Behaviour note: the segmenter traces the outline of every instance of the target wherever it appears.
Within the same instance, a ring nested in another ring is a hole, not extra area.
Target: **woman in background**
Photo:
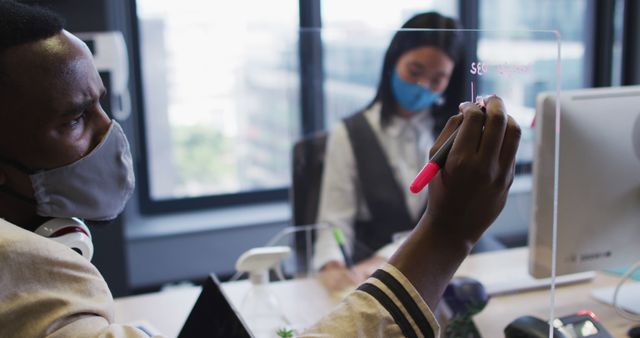
[[[375,97],[367,107],[344,120],[329,134],[317,222],[340,228],[345,235],[350,258],[355,264],[350,272],[330,229],[320,230],[314,247],[314,267],[328,273],[330,283],[337,287],[360,283],[392,255],[399,244],[391,239],[394,235],[408,232],[416,225],[427,204],[427,188],[418,194],[411,194],[408,187],[427,159],[429,149],[449,117],[458,112],[458,104],[463,101],[464,81],[462,66],[463,53],[461,32],[453,30],[461,27],[454,19],[432,12],[417,14],[406,22],[393,38],[386,52],[381,77]],[[432,31],[422,29],[445,29]]]

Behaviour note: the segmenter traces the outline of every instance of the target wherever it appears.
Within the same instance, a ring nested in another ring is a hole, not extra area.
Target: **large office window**
[[[324,74],[325,124],[329,129],[344,117],[363,109],[374,97],[381,73],[384,55],[394,33],[401,27],[404,22],[417,13],[435,11],[448,16],[457,17],[458,7],[456,1],[429,1],[419,0],[374,2],[363,0],[351,0],[346,2],[339,0],[322,0],[322,6]]]
[[[587,0],[544,0],[532,2],[521,2],[506,0],[482,0],[480,4],[479,28],[489,30],[504,30],[508,31],[527,30],[556,30],[561,34],[562,52],[562,89],[572,89],[585,87],[585,47],[588,37],[584,28],[587,21]],[[511,41],[508,50],[504,50],[503,41],[487,38],[480,34],[478,45],[478,55],[481,59],[502,53],[530,66],[535,70],[530,77],[519,83],[496,81],[494,73],[482,78],[485,82],[481,84],[487,92],[507,93],[519,104],[530,107],[535,107],[535,94],[542,90],[555,90],[555,84],[537,79],[535,74],[555,73],[556,53],[545,53],[545,51],[554,51],[554,48],[548,48],[548,44],[556,45],[555,36],[548,34],[523,36],[520,42]]]
[[[485,30],[498,30],[514,32],[509,35],[520,37],[506,40],[498,34],[480,32],[478,36],[477,59],[490,64],[504,65],[504,69],[527,73],[510,76],[496,72],[489,72],[480,78],[480,94],[496,93],[504,98],[512,114],[522,127],[523,135],[517,156],[517,160],[525,172],[530,171],[530,164],[533,159],[533,132],[531,127],[535,113],[536,97],[539,92],[556,90],[555,78],[557,57],[557,39],[554,34],[529,32],[533,30],[555,30],[561,34],[561,86],[563,90],[587,87],[585,59],[586,44],[589,38],[584,28],[587,20],[587,0],[544,0],[532,2],[523,2],[507,0],[484,0],[480,3],[479,18],[479,28]],[[515,33],[522,30],[521,34]]]
[[[587,85],[590,68],[585,66],[586,44],[587,0],[545,0],[534,2],[514,2],[510,0],[455,1],[415,0],[376,2],[361,0],[319,0],[322,25],[320,47],[314,57],[320,60],[321,85],[310,90],[323,92],[306,93],[300,82],[300,42],[306,34],[300,34],[300,0],[282,0],[223,3],[203,0],[136,0],[144,106],[143,117],[144,142],[142,206],[156,205],[151,211],[165,211],[165,206],[187,201],[174,210],[213,206],[251,201],[284,199],[290,182],[290,154],[292,144],[306,131],[317,129],[317,124],[309,128],[301,103],[311,96],[323,102],[310,102],[322,108],[310,112],[328,130],[342,118],[364,107],[373,98],[379,79],[384,53],[392,36],[408,18],[419,12],[435,11],[457,18],[460,10],[469,7],[477,8],[478,28],[503,30],[556,29],[562,33],[562,89],[577,88]],[[526,125],[533,116],[536,92],[554,89],[555,84],[535,77],[555,66],[555,55],[540,53],[540,47],[555,43],[553,39],[537,39],[532,36],[509,48],[509,52],[518,52],[519,62],[537,69],[528,77],[522,77],[516,82],[501,81],[488,74],[478,84],[482,94],[498,93],[518,108],[521,125]],[[490,59],[499,54],[502,42],[479,33],[476,40],[466,42],[471,50],[476,50],[478,59]],[[206,203],[189,204],[188,200],[214,198]],[[530,158],[529,147],[523,146],[520,157]],[[303,81],[318,80],[302,77]],[[312,29],[307,36],[315,36]]]
[[[226,195],[285,188],[289,182],[289,155],[292,138],[298,135],[299,115],[297,55],[298,4],[296,0],[282,0],[242,2],[220,2],[201,0],[187,0],[179,1],[137,0],[137,9],[145,112],[146,159],[148,179],[148,196],[153,202],[216,195]]]

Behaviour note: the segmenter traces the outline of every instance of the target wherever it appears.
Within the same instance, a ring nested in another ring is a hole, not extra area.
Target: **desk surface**
[[[201,287],[190,286],[176,288],[156,293],[119,298],[115,302],[115,318],[117,323],[128,323],[143,322],[148,323],[167,337],[176,337],[192,308],[201,291]],[[302,329],[311,325],[319,320],[341,301],[341,295],[337,293],[330,293],[317,279],[303,279],[270,283],[270,288],[275,295],[284,311],[285,315],[295,329]],[[240,311],[243,298],[251,286],[247,280],[243,281],[223,283],[222,288],[233,305]]]
[[[626,338],[626,332],[633,326],[633,322],[627,320],[617,314],[612,306],[595,301],[591,296],[591,290],[597,288],[615,286],[620,277],[598,272],[593,280],[567,285],[557,286],[555,292],[555,316],[560,317],[586,310],[592,311],[603,322],[606,329],[615,337]],[[485,309],[473,318],[483,337],[504,337],[503,330],[513,319],[525,315],[533,315],[545,320],[550,316],[550,288],[541,289],[508,294],[492,297]],[[470,256],[460,267],[455,275],[465,275],[489,282],[499,281],[510,278],[510,274],[516,276],[526,271],[528,252],[526,248],[518,248],[509,250],[485,253]]]
[[[156,293],[116,299],[116,321],[120,323],[128,323],[142,320],[148,322],[168,337],[176,337],[200,292],[200,287],[184,287]],[[294,327],[302,327],[310,325],[327,313],[340,301],[340,295],[328,292],[321,283],[314,279],[278,282],[273,284],[273,290]],[[486,308],[474,318],[483,337],[503,337],[503,329],[511,321],[519,316],[527,314],[545,318],[549,318],[549,307],[550,301],[549,288],[531,291],[492,297]],[[626,333],[633,323],[617,315],[612,307],[595,301],[589,294],[593,288],[612,286],[618,281],[618,277],[598,273],[592,281],[556,287],[556,316],[563,316],[583,310],[589,310],[595,313],[614,337],[626,338]],[[526,267],[526,248],[509,250],[473,255],[467,258],[456,274],[477,277],[479,280],[509,278],[508,274]],[[223,283],[223,288],[234,305],[239,309],[243,297],[250,285],[245,281],[239,282]],[[307,301],[300,302],[301,298]]]

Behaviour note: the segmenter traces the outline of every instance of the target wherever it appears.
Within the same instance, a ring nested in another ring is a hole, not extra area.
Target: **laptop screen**
[[[228,337],[253,338],[252,334],[222,290],[219,282],[213,273],[207,279],[204,284],[201,292],[178,337],[180,338],[201,337]]]

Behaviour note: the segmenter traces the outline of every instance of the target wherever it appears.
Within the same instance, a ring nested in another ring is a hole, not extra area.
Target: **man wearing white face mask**
[[[86,45],[62,28],[60,20],[53,14],[8,0],[0,1],[0,337],[149,337],[145,333],[133,327],[113,323],[113,301],[107,285],[93,265],[69,247],[45,237],[56,237],[55,223],[59,220],[79,225],[69,227],[80,233],[86,230],[78,219],[109,220],[119,215],[130,195],[134,185],[129,146],[119,125],[109,119],[98,103],[104,89]],[[446,165],[431,183],[428,210],[398,252],[330,314],[302,335],[306,337],[438,337],[439,329],[430,309],[435,307],[453,273],[486,228],[495,218],[504,205],[508,188],[513,178],[514,161],[520,133],[513,119],[507,116],[499,97],[488,100],[486,117],[476,105],[466,103],[460,106],[461,113],[448,121],[442,133],[435,141],[436,150],[458,125],[459,132]]]
[[[134,188],[134,179],[131,156],[127,140],[119,124],[109,119],[99,104],[99,98],[105,91],[88,49],[80,40],[62,29],[61,20],[52,14],[6,1],[0,1],[0,122],[0,236],[0,337],[85,336],[115,336],[148,337],[136,328],[113,324],[113,300],[106,284],[96,269],[86,258],[90,258],[93,250],[89,230],[81,220],[104,221],[113,219],[122,211]]]
[[[133,192],[134,184],[134,177],[132,167],[132,161],[128,143],[123,131],[118,123],[113,119],[99,144],[93,146],[89,153],[68,164],[52,169],[32,169],[18,161],[0,158],[0,163],[11,167],[29,177],[33,194],[33,198],[25,192],[19,192],[19,188],[14,188],[9,184],[0,187],[0,191],[25,203],[35,206],[37,214],[44,217],[66,218],[77,217],[94,221],[107,221],[115,219],[122,210]],[[71,124],[81,123],[77,119],[87,119],[90,111],[82,111],[77,118],[72,116]],[[102,115],[99,104],[95,102],[89,102],[96,110],[94,114]],[[99,115],[96,119],[104,118]]]

